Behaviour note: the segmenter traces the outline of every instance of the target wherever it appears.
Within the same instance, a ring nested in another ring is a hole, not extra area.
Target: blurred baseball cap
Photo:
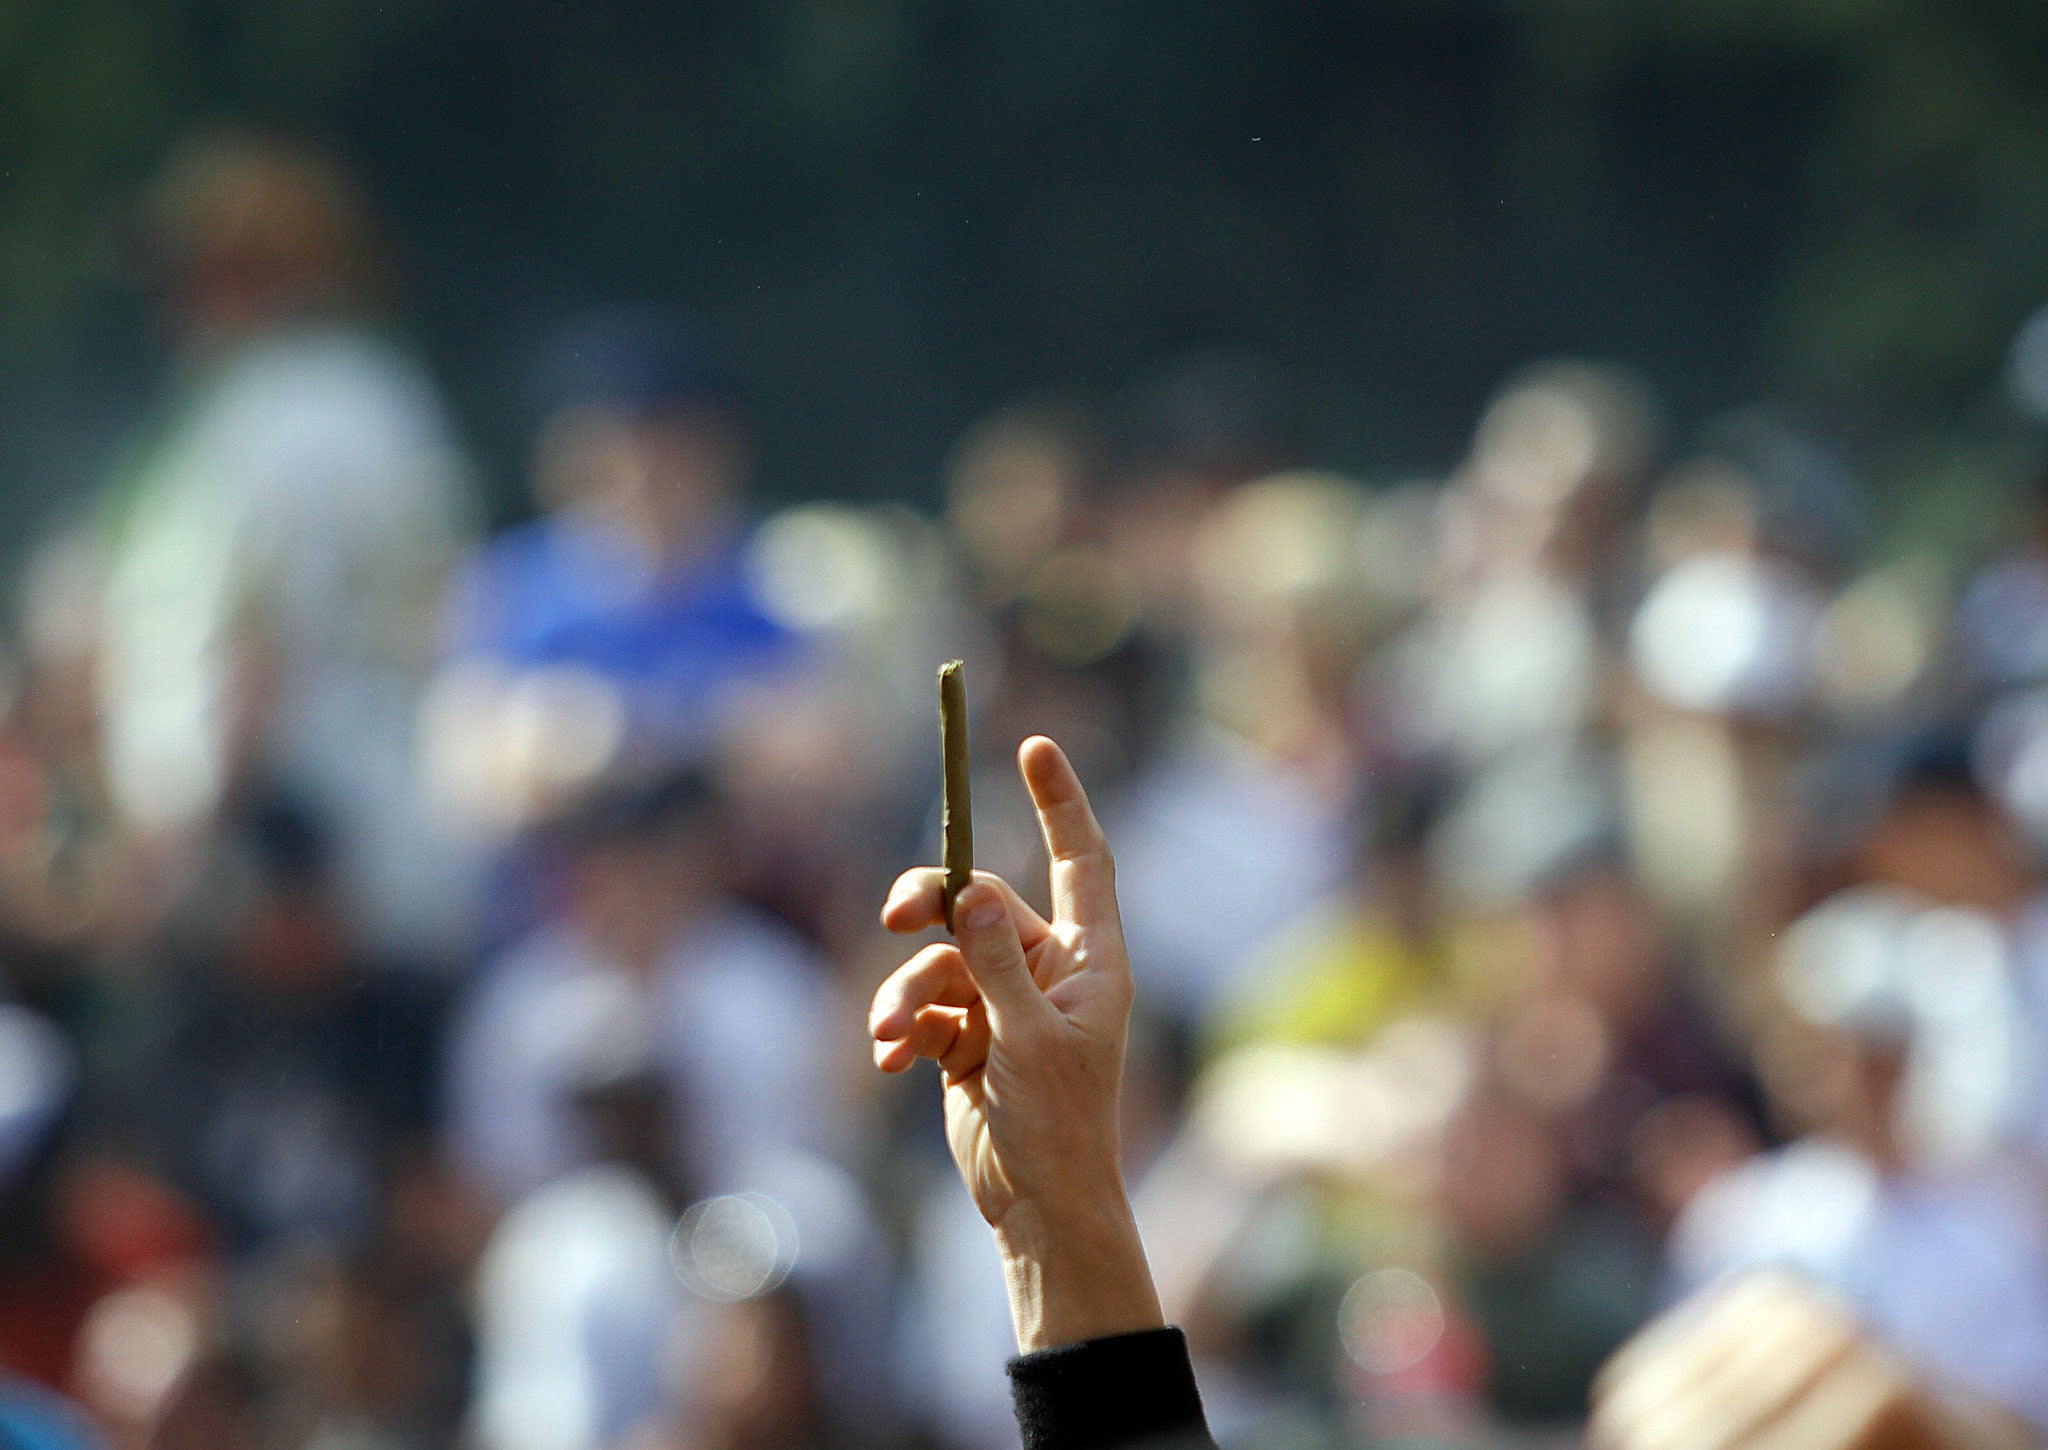
[[[545,354],[539,380],[540,399],[547,413],[583,407],[645,418],[684,409],[736,414],[743,412],[744,398],[735,376],[700,328],[658,309],[636,305],[611,307],[586,313],[563,328]]]

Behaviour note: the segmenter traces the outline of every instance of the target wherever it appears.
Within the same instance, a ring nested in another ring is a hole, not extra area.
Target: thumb
[[[998,888],[983,882],[974,882],[960,892],[954,905],[955,938],[969,972],[988,1009],[992,1029],[1001,1036],[1007,1021],[1013,1028],[1032,1016],[1052,1010],[1032,976],[1009,908]]]

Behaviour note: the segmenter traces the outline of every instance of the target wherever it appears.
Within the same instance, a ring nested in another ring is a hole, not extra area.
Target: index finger
[[[1046,736],[1031,736],[1020,745],[1018,755],[1020,770],[1035,804],[1051,867],[1051,883],[1055,918],[1083,925],[1115,924],[1119,918],[1114,886],[1114,865],[1108,845],[1076,772],[1060,747]]]
[[[893,885],[881,911],[881,923],[891,931],[906,935],[944,924],[943,891],[946,874],[942,867],[918,867],[902,873]],[[993,883],[1002,893],[1025,949],[1031,948],[1050,934],[1050,926],[1004,879],[988,871],[976,870],[972,879]]]

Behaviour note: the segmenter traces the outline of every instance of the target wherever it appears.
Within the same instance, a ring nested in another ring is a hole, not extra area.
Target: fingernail
[[[977,894],[959,917],[961,924],[969,930],[983,930],[995,925],[1001,918],[1004,908],[1000,899],[991,891]]]

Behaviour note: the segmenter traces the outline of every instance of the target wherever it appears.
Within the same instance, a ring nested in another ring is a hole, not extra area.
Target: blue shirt
[[[0,1375],[0,1450],[101,1450],[102,1442],[92,1430],[84,1415],[75,1407],[52,1392],[22,1380]]]
[[[678,569],[655,566],[630,540],[590,519],[554,514],[507,531],[482,547],[457,581],[452,599],[451,646],[456,653],[482,655],[514,669],[566,666],[585,668],[620,690],[627,706],[629,732],[672,742],[696,740],[713,723],[717,709],[734,684],[786,662],[795,654],[796,636],[761,610],[745,577],[741,541],[736,539]]]

